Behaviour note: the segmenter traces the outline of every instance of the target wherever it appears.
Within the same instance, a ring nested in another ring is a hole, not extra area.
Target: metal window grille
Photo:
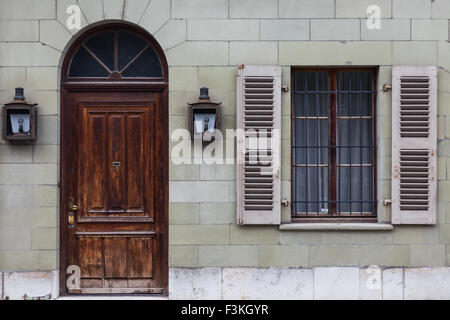
[[[294,220],[323,221],[327,219],[351,221],[372,220],[376,219],[376,154],[375,133],[376,70],[372,68],[318,68],[314,69],[293,69],[292,74],[292,184],[292,216]]]

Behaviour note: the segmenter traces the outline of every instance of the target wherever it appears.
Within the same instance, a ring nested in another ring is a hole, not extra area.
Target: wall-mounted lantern
[[[33,142],[36,138],[37,116],[37,104],[30,104],[25,101],[23,88],[15,88],[15,96],[13,101],[4,105],[2,109],[3,124],[2,137],[4,140],[12,142]]]
[[[188,114],[189,128],[192,139],[198,139],[204,141],[214,141],[216,130],[220,128],[221,116],[220,107],[221,103],[211,102],[208,93],[208,88],[204,87],[200,89],[200,96],[198,102],[194,103],[188,103]]]

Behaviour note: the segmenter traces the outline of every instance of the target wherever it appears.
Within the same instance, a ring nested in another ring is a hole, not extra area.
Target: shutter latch
[[[383,202],[384,205],[387,206],[392,204],[392,200],[390,199],[384,199]]]
[[[289,202],[286,198],[282,200],[281,199],[281,204],[286,207],[289,206]]]

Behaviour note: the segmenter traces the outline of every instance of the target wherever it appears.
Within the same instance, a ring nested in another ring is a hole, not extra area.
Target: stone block
[[[235,67],[198,67],[198,87],[209,87],[212,93],[215,90],[229,90],[236,91],[236,77],[237,71]]]
[[[416,19],[418,20],[413,19],[411,27],[411,40],[443,40],[447,41],[449,33],[449,25],[448,20],[430,20]]]
[[[32,236],[32,250],[38,250],[59,249],[59,228],[33,228],[31,232]]]
[[[191,180],[199,180],[199,165],[195,164],[183,164],[177,165],[170,162],[169,167],[169,179],[172,181],[178,180],[182,181]]]
[[[438,60],[437,62],[439,66],[445,68],[446,70],[444,71],[450,72],[450,43],[447,41],[439,41],[438,44]],[[447,101],[442,101],[438,102],[438,104],[447,103],[448,99],[448,91],[446,94]]]
[[[256,267],[258,263],[258,250],[257,246],[245,245],[230,245],[226,246],[199,246],[199,266],[210,267]]]
[[[60,58],[60,52],[50,47],[38,42],[0,42],[0,65],[5,66],[57,66]]]
[[[320,246],[310,246],[310,266],[354,266],[359,264],[358,246],[326,246],[322,245]]]
[[[437,43],[428,41],[393,41],[393,65],[433,65],[437,64]],[[413,52],[420,52],[420,55],[414,54],[410,54]]]
[[[0,208],[4,208],[31,207],[33,204],[32,190],[32,186],[28,185],[9,185],[5,184],[0,186]]]
[[[260,20],[260,40],[273,40],[277,41],[286,40],[309,40],[310,31],[309,26],[309,20],[305,19],[281,19],[277,20],[271,19],[265,20]]]
[[[364,246],[360,246],[360,266],[368,266],[373,265],[391,267],[401,266],[405,266],[409,265],[410,258],[409,245],[374,245],[372,246],[366,245]]]
[[[309,264],[309,246],[292,246],[270,245],[260,245],[259,248],[259,254],[258,265],[261,267],[290,267],[294,268],[307,267]]]
[[[229,181],[234,181],[235,179],[236,166],[233,164],[201,164],[200,167],[200,180]]]
[[[166,0],[152,0],[147,7],[143,15],[140,20],[139,25],[145,29],[152,34],[155,34],[170,18],[170,10],[171,2]]]
[[[59,153],[58,155],[59,150],[57,149],[59,149],[57,145],[33,145],[33,157],[32,159],[33,163],[57,163],[58,161]]]
[[[369,29],[367,26],[366,20],[361,20],[361,40],[411,40],[410,27],[410,19],[380,19],[381,29]]]
[[[314,300],[328,300],[332,299],[353,300],[359,299],[359,268],[345,267],[336,267],[332,268],[314,268]]]
[[[360,268],[359,291],[359,300],[381,300],[382,296],[382,271],[380,268],[376,268],[372,267],[372,268]]]
[[[431,1],[427,0],[393,0],[392,6],[393,14],[393,18],[431,18]]]
[[[29,228],[23,227],[9,227],[5,228],[0,228],[0,250],[24,250],[31,249],[31,233]]]
[[[222,276],[220,268],[197,268],[193,269],[189,268],[169,268],[169,298],[176,300],[178,299],[183,300],[193,300],[222,299]]]
[[[385,41],[363,41],[357,42],[351,41],[347,42],[331,41],[292,42],[288,41],[279,43],[279,61],[280,65],[392,65],[392,51],[391,42]]]
[[[404,270],[404,299],[411,300],[426,300],[449,299],[450,295],[450,268],[408,268]]]
[[[25,91],[26,100],[30,103],[38,103],[38,115],[57,115],[59,112],[58,108],[59,106],[59,94],[57,90],[48,91],[44,90],[40,91]],[[29,70],[31,69],[26,69]]]
[[[3,90],[7,90],[11,92],[4,92],[5,98],[9,96],[9,100],[13,100],[14,94],[14,89],[17,87],[25,87],[26,71],[25,67],[0,67],[0,86]]]
[[[74,5],[78,6],[78,4],[77,0],[56,0],[57,19],[71,34],[75,34],[83,28],[87,26],[89,24],[88,23],[84,14],[81,10],[81,8],[80,7],[81,15],[80,17],[81,19],[80,29],[75,28],[71,29],[70,30],[67,24],[69,18],[71,23],[73,22],[71,15],[73,15],[74,11],[70,10],[69,13],[67,11],[69,7],[70,6]]]
[[[216,41],[225,40],[259,40],[259,21],[251,19],[231,19],[227,20],[221,19],[222,20],[204,19],[187,20],[187,40],[212,40]]]
[[[15,300],[21,300],[33,298],[40,298],[45,297],[49,299],[52,293],[52,272],[38,271],[36,272],[4,272],[4,299]]]
[[[140,21],[142,16],[145,11],[145,10],[151,1],[149,0],[135,0],[131,1],[125,1],[123,20],[132,22],[138,24],[139,24]]]
[[[26,70],[26,89],[27,89],[24,93],[27,98],[27,91],[32,89],[33,90],[58,90],[58,67],[28,67]],[[36,103],[40,103],[37,100]]]
[[[261,41],[259,42],[230,42],[229,49],[229,61],[230,65],[250,64],[273,65],[278,65],[278,46],[276,42],[265,42]],[[265,54],[260,54],[263,52]]]
[[[431,3],[432,9],[431,7],[432,13],[432,18],[435,19],[446,19],[450,18],[450,2],[446,0],[435,0]]]
[[[19,183],[29,185],[34,184],[56,184],[57,182],[56,173],[57,175],[57,166],[53,164],[0,164],[0,181],[6,185],[15,184]]]
[[[170,20],[162,26],[154,35],[159,44],[163,50],[166,50],[176,46],[186,41],[186,20]]]
[[[310,231],[295,232],[297,231],[284,231],[279,233],[279,243],[282,245],[286,245],[297,244],[301,245],[314,244],[321,244],[322,235],[324,235],[320,232]]]
[[[311,40],[337,40],[341,41],[346,40],[360,40],[360,23],[358,19],[310,19],[311,27]]]
[[[39,22],[30,20],[17,21],[9,20],[0,21],[0,41],[39,41]]]
[[[166,54],[169,66],[223,66],[228,65],[228,42],[186,42],[167,51]]]
[[[0,163],[30,163],[32,160],[32,150],[31,146],[15,145],[0,145]]]
[[[169,184],[169,198],[170,202],[228,202],[232,201],[230,197],[229,182],[225,181],[171,181]],[[0,167],[0,177],[1,175],[1,165]]]
[[[55,20],[39,20],[39,26],[40,42],[44,44],[59,50],[59,51],[63,52],[72,36],[72,35],[62,24]]]
[[[198,246],[169,246],[169,267],[194,267],[198,266]]]
[[[172,245],[191,245],[206,244],[211,245],[218,244],[227,244],[229,241],[229,225],[171,225],[169,229],[169,243]]]
[[[38,116],[37,137],[35,144],[54,145],[58,144],[59,135],[58,124],[58,116],[48,115],[50,116]]]
[[[336,0],[336,18],[365,18],[368,16],[367,9],[370,5],[377,5],[380,9],[380,18],[392,18],[391,9],[391,0]]]
[[[383,282],[383,300],[403,300],[403,269],[399,268],[393,268],[391,269],[387,269],[383,270],[382,276]]]
[[[412,245],[410,249],[410,265],[415,267],[424,266],[446,266],[446,250],[445,245]]]
[[[0,270],[30,271],[43,271],[54,270],[58,268],[59,252],[56,250],[2,250],[0,253]]]
[[[376,231],[354,231],[350,232],[342,231],[329,231],[323,234],[321,238],[321,243],[329,245],[336,245],[369,244],[392,244],[392,231]]]
[[[334,0],[279,0],[279,18],[334,18]]]
[[[450,224],[441,224],[439,225],[440,243],[450,244]],[[446,199],[448,199],[447,197]]]
[[[199,204],[195,203],[169,203],[169,222],[172,226],[172,224],[198,224],[200,220],[199,215]]]
[[[265,226],[239,225],[231,224],[230,227],[230,243],[233,244],[278,244],[278,228],[275,226]]]
[[[113,19],[122,20],[123,16],[123,14],[124,4],[125,0],[107,0],[109,1],[103,3],[103,8],[105,20],[108,19]]]
[[[223,299],[228,300],[254,300],[263,299],[270,300],[274,299],[285,300],[293,300],[302,299],[309,300],[313,298],[313,273],[311,269],[288,269],[284,268],[268,269],[242,268],[223,268]]]
[[[277,18],[278,12],[278,0],[249,0],[245,1],[237,0],[229,0],[229,17],[232,18]]]
[[[172,12],[171,14],[172,18],[180,19],[181,18],[191,18],[189,19],[204,18],[210,19],[219,18],[228,18],[228,0],[217,0],[213,1],[209,0],[172,0]]]
[[[14,2],[6,1],[0,1],[0,20],[28,20],[51,19],[56,19],[56,11],[55,0],[14,0]]]
[[[78,4],[80,7],[89,24],[91,24],[98,21],[101,21],[105,19],[104,13],[103,4],[102,0],[78,0]]]
[[[55,208],[33,208],[33,211],[29,208],[22,207],[12,208],[2,207],[1,209],[2,215],[0,215],[0,227],[29,227],[33,226],[38,227],[40,226],[45,227],[57,227],[57,218],[59,211]]]
[[[55,185],[33,185],[33,202],[34,206],[39,207],[55,207],[58,205],[59,197],[59,188]]]
[[[235,203],[200,203],[200,224],[230,224],[235,223],[236,219],[236,207]]]

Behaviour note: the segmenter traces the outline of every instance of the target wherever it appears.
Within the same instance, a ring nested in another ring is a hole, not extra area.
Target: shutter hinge
[[[286,207],[289,206],[289,202],[286,198],[282,200],[281,199],[281,204]]]
[[[283,84],[282,87],[281,86],[283,92],[288,92],[289,90],[289,88],[287,84]]]

